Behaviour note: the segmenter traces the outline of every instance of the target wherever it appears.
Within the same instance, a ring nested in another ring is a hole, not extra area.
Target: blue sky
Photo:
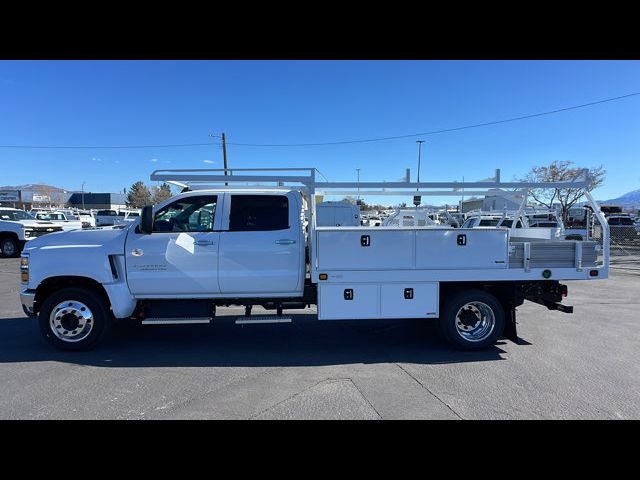
[[[640,61],[0,61],[0,145],[132,145],[212,142],[211,145],[184,148],[39,150],[0,148],[0,185],[43,183],[79,190],[84,180],[86,191],[121,191],[137,180],[147,181],[154,168],[222,168],[222,153],[218,141],[210,139],[208,134],[225,132],[229,143],[314,143],[393,136],[493,121],[567,107],[640,91]],[[607,199],[640,188],[640,95],[632,98],[517,122],[420,137],[424,140],[421,179],[427,181],[478,180],[491,176],[496,168],[501,168],[503,180],[524,174],[533,166],[567,159],[587,168],[603,164],[607,171],[606,184],[595,192],[596,198]],[[415,180],[417,160],[416,137],[390,141],[347,145],[277,148],[228,145],[229,167],[318,167],[331,181],[355,181],[357,167],[362,181],[398,180],[410,166]]]

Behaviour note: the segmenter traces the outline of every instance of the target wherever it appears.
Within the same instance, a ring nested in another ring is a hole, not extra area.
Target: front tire
[[[92,349],[107,336],[113,322],[111,312],[103,298],[92,290],[76,287],[63,289],[52,294],[44,302],[38,315],[39,327],[42,335],[49,344],[59,349],[75,351]]]
[[[464,350],[481,350],[493,346],[503,333],[505,325],[504,309],[496,297],[482,290],[470,289],[452,294],[445,302],[442,314],[439,320],[441,332],[447,341],[456,348]]]
[[[9,258],[17,256],[20,252],[19,243],[16,239],[10,237],[4,238],[0,241],[0,254],[4,257]]]

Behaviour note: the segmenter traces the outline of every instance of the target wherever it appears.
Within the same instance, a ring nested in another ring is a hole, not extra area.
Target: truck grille
[[[41,236],[50,233],[58,232],[63,230],[62,227],[54,226],[50,227],[36,227],[30,228],[30,233],[29,238],[33,238]]]

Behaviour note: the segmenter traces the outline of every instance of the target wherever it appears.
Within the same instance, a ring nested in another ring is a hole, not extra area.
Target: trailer
[[[609,277],[608,225],[589,193],[585,194],[603,231],[603,242],[519,237],[516,228],[452,228],[448,226],[402,227],[318,226],[316,197],[330,195],[380,195],[437,196],[483,195],[489,189],[518,189],[523,195],[523,211],[530,188],[587,188],[592,180],[586,175],[571,182],[531,183],[490,181],[469,183],[447,182],[333,182],[316,180],[317,169],[156,170],[150,179],[180,186],[183,192],[153,207],[144,208],[139,219],[121,228],[76,231],[31,241],[21,258],[22,282],[21,300],[26,314],[38,318],[41,333],[53,346],[71,351],[94,347],[104,338],[115,318],[149,325],[207,323],[215,320],[217,309],[233,305],[245,306],[245,315],[236,319],[239,324],[291,322],[285,310],[316,305],[319,321],[416,318],[437,319],[444,337],[454,348],[479,349],[490,347],[503,336],[516,341],[516,308],[526,300],[544,305],[548,309],[571,313],[574,308],[561,303],[568,292],[563,280],[597,280]],[[254,305],[275,311],[274,315],[256,317],[251,313]]]

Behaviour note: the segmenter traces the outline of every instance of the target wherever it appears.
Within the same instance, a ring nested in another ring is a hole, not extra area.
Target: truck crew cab
[[[295,169],[295,175],[282,175],[282,169],[263,170],[269,174],[247,175],[243,169],[234,169],[229,177],[218,170],[153,172],[152,181],[170,181],[184,188],[184,192],[153,207],[144,207],[139,219],[124,226],[92,230],[76,230],[30,242],[21,259],[23,309],[28,316],[37,317],[42,335],[55,347],[68,350],[92,348],[106,336],[115,318],[151,324],[208,323],[216,317],[216,309],[231,305],[245,305],[246,313],[237,323],[285,322],[284,309],[317,305],[318,320],[421,318],[438,318],[445,338],[457,348],[476,349],[492,346],[503,334],[515,339],[515,308],[526,299],[566,313],[573,309],[560,303],[567,290],[558,280],[607,278],[609,251],[605,248],[599,261],[594,242],[510,241],[510,228],[478,229],[317,226],[314,201],[318,191],[364,188],[402,189],[413,194],[419,189],[450,187],[457,196],[461,184],[434,184],[405,182],[360,184],[315,182],[315,169]],[[257,305],[276,311],[276,316],[252,318],[251,307]],[[275,182],[278,187],[221,186],[233,183]],[[465,184],[495,189],[501,183]],[[506,183],[507,188],[526,185]]]

